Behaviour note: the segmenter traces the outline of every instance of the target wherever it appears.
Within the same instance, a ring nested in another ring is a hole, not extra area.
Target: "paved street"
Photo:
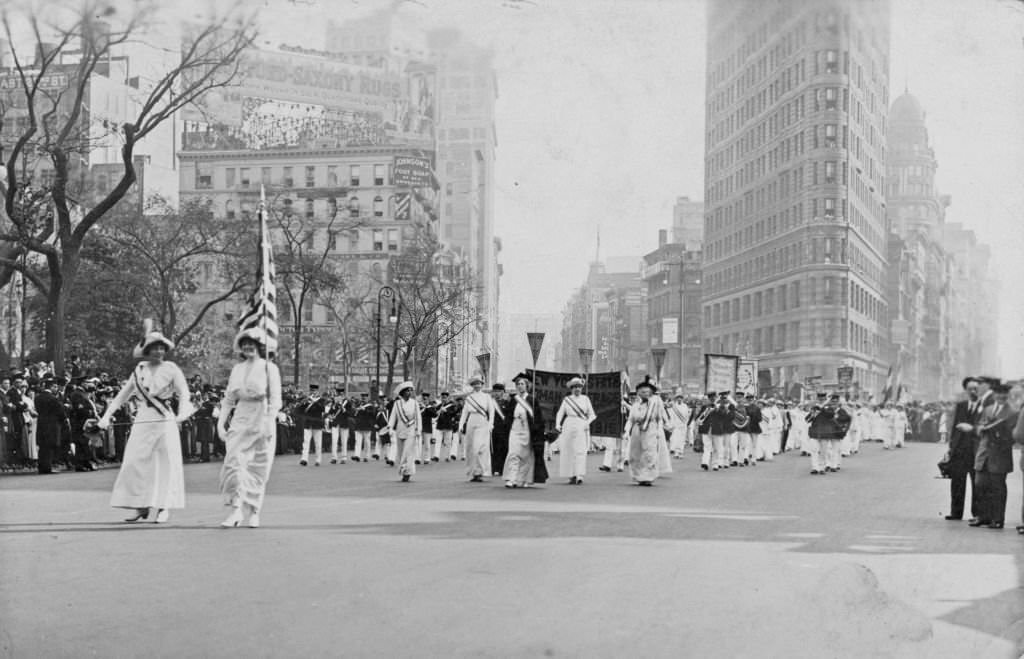
[[[592,455],[589,478],[578,488],[555,479],[545,488],[506,491],[497,480],[480,485],[464,482],[461,465],[428,465],[407,485],[379,463],[300,468],[292,455],[276,463],[261,529],[221,530],[216,464],[187,465],[188,506],[164,526],[123,524],[123,512],[106,507],[116,471],[0,477],[0,656],[7,657],[577,657],[945,657],[1017,657],[1024,651],[1024,540],[1014,532],[972,528],[941,519],[948,504],[948,481],[934,478],[942,446],[914,445],[889,453],[870,443],[835,475],[811,477],[807,459],[788,453],[769,464],[717,473],[700,472],[695,455],[674,463],[677,472],[650,489],[631,486],[624,474],[601,474]],[[1020,474],[1011,475],[1008,523],[1016,524],[1021,494]]]

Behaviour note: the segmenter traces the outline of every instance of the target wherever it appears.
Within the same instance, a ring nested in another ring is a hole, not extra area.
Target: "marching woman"
[[[483,378],[475,376],[468,381],[474,390],[465,397],[459,424],[460,431],[463,435],[467,462],[467,474],[472,482],[483,482],[483,475],[491,475],[490,435],[494,422],[494,417],[497,411],[492,397],[482,392]]]
[[[241,331],[236,339],[235,346],[244,360],[233,367],[224,395],[218,422],[219,435],[225,438],[226,453],[220,475],[220,488],[225,504],[232,510],[220,526],[227,528],[236,527],[245,520],[250,528],[259,528],[259,517],[276,449],[276,417],[282,405],[280,374],[276,364],[266,361],[266,334],[262,329],[255,327]]]
[[[684,458],[691,411],[685,400],[685,396],[681,391],[674,395],[674,402],[668,406],[668,413],[670,424],[670,441],[671,457]]]
[[[536,405],[533,397],[530,392],[531,382],[524,374],[515,379],[514,409],[512,415],[512,423],[509,437],[508,452],[503,471],[506,488],[528,487],[535,482],[544,482],[546,478],[546,468],[543,461],[544,429],[544,422],[540,406]],[[538,464],[535,451],[539,448],[541,452],[541,459]],[[537,470],[543,470],[544,474],[538,478]]]
[[[155,523],[166,523],[169,519],[169,509],[185,508],[185,491],[180,438],[178,424],[188,418],[193,412],[185,376],[177,365],[164,359],[166,354],[175,345],[160,332],[151,330],[151,324],[148,320],[143,340],[134,348],[133,357],[142,360],[134,370],[130,378],[107,408],[97,425],[101,430],[110,427],[112,414],[133,398],[138,401],[138,409],[126,445],[120,469],[111,496],[111,507],[132,509],[136,513],[125,521],[134,522],[147,519],[151,508],[157,509]]]
[[[389,433],[395,446],[397,464],[402,482],[409,482],[416,471],[416,447],[422,434],[422,411],[418,402],[414,396],[414,386],[412,382],[407,381],[398,385],[395,390],[396,399],[392,407],[388,421]]]
[[[654,480],[658,478],[663,462],[660,456],[663,452],[665,411],[663,401],[656,395],[656,387],[648,378],[637,385],[638,400],[631,408],[626,423],[625,432],[629,439],[629,468],[632,479],[640,486],[651,486]]]
[[[586,471],[586,458],[589,441],[589,426],[597,418],[589,398],[582,393],[584,382],[580,377],[574,377],[567,383],[571,393],[564,398],[556,414],[555,427],[559,434],[560,451],[559,456],[559,470],[561,477],[569,477],[569,484],[582,484]]]

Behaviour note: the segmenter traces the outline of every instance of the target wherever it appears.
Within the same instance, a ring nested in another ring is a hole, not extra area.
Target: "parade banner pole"
[[[537,363],[545,336],[545,332],[527,332],[527,337],[533,361],[532,386],[532,391],[536,397],[536,381]]]

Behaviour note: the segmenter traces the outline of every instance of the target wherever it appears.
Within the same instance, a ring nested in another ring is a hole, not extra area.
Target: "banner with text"
[[[617,371],[590,374],[587,379],[586,393],[592,404],[597,418],[590,426],[591,436],[614,437],[620,436],[622,432],[621,399],[621,390],[622,374]],[[526,374],[532,377],[536,374],[536,399],[541,406],[547,429],[553,428],[556,415],[562,401],[568,393],[567,383],[571,378],[579,376],[575,373],[564,373],[527,369]]]
[[[737,393],[758,395],[757,362],[744,360],[739,362],[737,373],[736,388]]]
[[[734,355],[714,354],[705,354],[705,392],[735,391],[740,358]]]

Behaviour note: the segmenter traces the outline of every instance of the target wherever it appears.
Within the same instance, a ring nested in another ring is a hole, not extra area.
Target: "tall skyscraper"
[[[704,350],[757,358],[759,369],[770,371],[773,386],[787,386],[813,378],[824,383],[837,382],[837,367],[850,366],[859,389],[878,392],[887,372],[885,280],[887,232],[884,201],[886,115],[888,107],[889,6],[885,0],[826,2],[818,0],[720,0],[709,5],[706,115],[704,278]]]

